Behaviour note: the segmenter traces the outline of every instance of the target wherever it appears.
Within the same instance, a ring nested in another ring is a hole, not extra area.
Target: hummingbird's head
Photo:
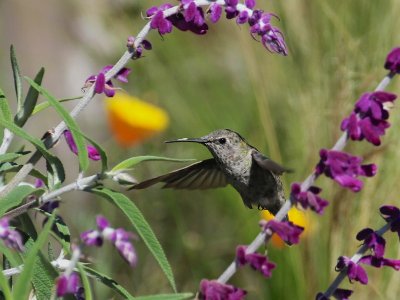
[[[229,129],[221,129],[212,132],[202,137],[198,138],[182,138],[177,140],[169,141],[166,143],[179,142],[193,142],[202,144],[206,146],[216,159],[222,162],[227,159],[233,159],[246,153],[249,147],[243,138],[237,133]]]

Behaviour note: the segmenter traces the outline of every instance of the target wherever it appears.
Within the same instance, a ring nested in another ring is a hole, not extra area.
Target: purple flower
[[[398,47],[393,49],[392,49],[390,53],[388,55],[386,59],[385,66],[384,64],[385,69],[391,70],[389,71],[394,74],[396,73],[400,73],[400,48]]]
[[[352,290],[342,289],[337,288],[333,293],[333,297],[336,299],[343,300],[348,300],[352,294],[353,292]],[[329,300],[328,296],[327,298],[323,293],[318,293],[316,297],[316,300]]]
[[[345,268],[347,268],[347,275],[350,281],[354,280],[358,281],[362,284],[367,284],[368,282],[368,277],[365,271],[362,267],[355,263],[349,258],[345,256],[341,256],[340,258],[339,256],[338,262],[335,268],[337,272],[338,271],[342,271]]]
[[[196,26],[201,26],[205,23],[203,10],[201,7],[197,7],[196,3],[192,0],[182,0],[181,3],[182,3],[184,18],[186,22],[193,22]]]
[[[299,203],[305,210],[309,207],[314,211],[318,213],[318,214],[322,214],[325,207],[328,206],[329,202],[319,197],[318,194],[323,190],[318,187],[312,186],[306,191],[301,191],[301,185],[298,183],[293,183],[291,187],[291,195],[294,196],[290,199],[296,203]]]
[[[172,31],[172,24],[164,15],[163,11],[172,7],[173,7],[171,4],[167,3],[158,7],[153,7],[149,9],[146,13],[148,17],[152,17],[151,20],[150,25],[151,29],[157,29],[160,35],[163,35]]]
[[[200,35],[206,34],[208,29],[208,24],[204,23],[200,26],[196,24],[193,20],[188,22],[186,21],[184,16],[180,13],[178,13],[168,17],[168,20],[172,22],[173,25],[177,28],[182,31],[190,31],[193,33]]]
[[[400,270],[400,260],[393,259],[389,259],[382,257],[377,257],[372,255],[368,255],[366,256],[365,256],[360,259],[360,263],[361,263],[373,266],[374,267],[380,268],[383,266],[387,266],[392,268],[397,271]]]
[[[79,275],[75,272],[69,275],[64,274],[58,277],[56,285],[56,291],[57,297],[62,297],[68,294],[79,294],[81,289],[81,285]]]
[[[383,217],[386,221],[386,222],[390,222],[390,228],[392,232],[397,232],[400,240],[400,209],[395,206],[389,206],[388,205],[380,207],[380,211]]]
[[[210,18],[211,22],[215,23],[220,19],[222,12],[222,8],[219,4],[215,3],[212,3],[210,6],[208,11],[210,15]]]
[[[24,246],[22,242],[22,238],[19,232],[15,230],[10,228],[9,223],[9,219],[6,217],[0,219],[0,239],[3,240],[4,244],[8,247],[20,252],[24,250]]]
[[[396,95],[381,91],[371,93],[366,93],[362,95],[355,105],[354,113],[353,111],[350,116],[342,121],[341,128],[342,131],[347,131],[348,136],[353,140],[361,141],[365,138],[369,142],[377,146],[381,144],[380,137],[384,135],[386,129],[390,127],[390,123],[386,121],[389,117],[389,111],[384,107],[385,103],[392,103],[396,100]]]
[[[65,130],[64,132],[64,136],[69,147],[71,151],[75,154],[79,153],[78,152],[76,144],[73,138],[72,134],[70,130]],[[91,145],[88,145],[87,148],[88,153],[88,157],[92,160],[97,161],[101,159],[101,157],[99,153],[95,147]]]
[[[34,184],[35,188],[43,188],[41,187],[45,188],[45,184],[43,180],[38,178],[36,178]]]
[[[120,228],[115,229],[111,227],[108,220],[102,216],[98,216],[96,219],[97,226],[97,230],[92,230],[86,231],[81,234],[81,238],[84,243],[89,246],[101,246],[104,239],[109,240],[117,249],[121,255],[132,267],[136,265],[137,261],[137,257],[135,249],[132,243],[131,244],[131,239],[136,237],[135,235]]]
[[[151,44],[148,40],[144,39],[135,49],[134,45],[135,41],[136,40],[134,36],[129,36],[127,40],[127,46],[129,50],[132,54],[132,59],[137,59],[141,57],[142,57],[143,51],[143,49],[147,50],[151,50],[152,49],[152,45]]]
[[[386,242],[384,238],[376,233],[373,229],[369,228],[366,228],[362,230],[357,234],[356,239],[360,241],[363,241],[363,244],[368,246],[369,248],[373,250],[375,256],[379,258],[383,257],[385,250],[385,246]]]
[[[204,300],[243,300],[247,292],[234,286],[220,283],[215,280],[209,280],[203,279],[200,283],[200,292],[199,299]]]
[[[95,93],[100,94],[104,92],[106,96],[111,97],[115,96],[115,89],[111,80],[105,82],[105,74],[112,69],[113,65],[108,65],[104,67],[101,70],[98,75],[92,75],[86,79],[84,87],[85,88],[95,83]],[[131,69],[123,67],[114,77],[114,78],[124,83],[128,82],[127,76],[131,73]]]
[[[316,175],[324,174],[333,179],[344,187],[350,188],[352,191],[357,192],[361,190],[363,185],[362,181],[357,178],[359,176],[363,176],[370,177],[375,175],[377,168],[375,164],[361,165],[362,158],[348,154],[344,152],[332,150],[320,149],[320,155],[321,159],[316,168]]]
[[[277,234],[286,242],[291,245],[299,243],[299,238],[301,233],[303,232],[304,228],[293,223],[289,221],[282,221],[282,222],[274,220],[271,220],[267,222],[263,219],[260,223],[260,224],[263,228],[265,230],[269,228],[270,229]]]
[[[237,6],[239,2],[238,0],[225,0],[225,10],[227,19],[231,19],[235,17],[239,14],[239,12],[237,8]]]
[[[243,266],[247,264],[248,264],[255,270],[259,271],[267,278],[271,277],[272,275],[272,271],[276,266],[274,263],[270,262],[266,256],[258,253],[254,253],[246,254],[246,251],[247,247],[245,246],[238,246],[236,250],[236,258],[239,265],[239,266]]]

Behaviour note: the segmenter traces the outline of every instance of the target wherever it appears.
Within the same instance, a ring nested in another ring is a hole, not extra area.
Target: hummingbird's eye
[[[221,144],[225,144],[226,143],[226,139],[225,138],[222,138],[218,139],[218,142]]]

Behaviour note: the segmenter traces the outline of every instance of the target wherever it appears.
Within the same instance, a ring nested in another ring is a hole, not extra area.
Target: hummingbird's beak
[[[203,144],[207,142],[205,139],[201,138],[182,138],[180,139],[168,141],[165,141],[165,143],[169,143],[184,142],[188,142],[199,143]]]

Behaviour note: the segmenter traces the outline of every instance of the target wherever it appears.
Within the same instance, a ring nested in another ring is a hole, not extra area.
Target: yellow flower
[[[169,123],[169,118],[167,113],[163,109],[122,92],[117,92],[113,98],[106,99],[106,109],[108,113],[108,118],[111,130],[119,143],[123,146],[127,147],[142,141],[147,138],[166,129]]]
[[[309,220],[306,216],[305,212],[299,210],[294,207],[293,207],[288,211],[289,220],[294,223],[294,224],[299,226],[304,227],[304,230],[300,237],[301,238],[307,235],[310,226],[309,225]],[[273,234],[271,240],[272,244],[276,247],[279,248],[283,248],[285,244],[283,240],[276,234]],[[271,213],[264,209],[261,213],[262,220],[263,219],[268,221],[274,218],[274,217]]]

